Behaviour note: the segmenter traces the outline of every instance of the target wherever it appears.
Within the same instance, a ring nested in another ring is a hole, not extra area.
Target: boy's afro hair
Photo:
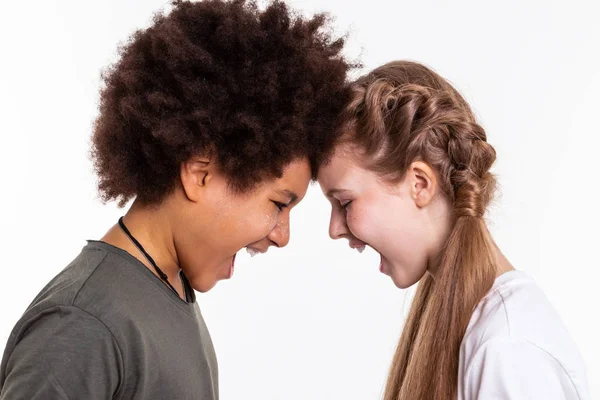
[[[273,1],[262,11],[255,2],[243,1],[206,0],[201,2],[175,1],[171,13],[158,13],[149,28],[135,32],[119,50],[119,60],[104,72],[99,111],[94,127],[91,155],[99,181],[98,188],[103,201],[118,200],[120,207],[134,197],[145,203],[158,203],[176,187],[182,163],[197,155],[210,155],[228,179],[231,188],[238,192],[250,190],[263,180],[281,177],[283,168],[294,160],[307,157],[310,161],[314,180],[320,161],[333,147],[335,126],[340,113],[349,97],[346,75],[353,66],[341,54],[344,38],[332,38],[326,14],[319,14],[309,19],[296,15],[281,1]]]

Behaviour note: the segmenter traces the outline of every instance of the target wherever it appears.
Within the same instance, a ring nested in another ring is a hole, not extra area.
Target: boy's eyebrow
[[[290,203],[294,203],[298,199],[298,195],[295,193],[291,191],[286,189],[287,190],[276,190],[276,194],[277,193],[285,197],[287,197],[290,199]]]

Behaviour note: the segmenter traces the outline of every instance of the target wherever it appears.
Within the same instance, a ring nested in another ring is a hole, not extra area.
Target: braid
[[[455,398],[457,389],[459,348],[473,308],[490,288],[496,275],[489,236],[483,217],[494,193],[496,181],[490,170],[496,158],[496,152],[488,142],[485,131],[477,122],[468,104],[450,84],[434,72],[420,64],[401,61],[387,64],[358,80],[353,86],[353,98],[345,110],[342,139],[355,145],[365,166],[394,184],[403,179],[413,161],[424,161],[436,171],[439,187],[452,206],[453,225],[434,279],[429,273],[422,278],[391,367],[385,395],[386,400],[410,399]]]

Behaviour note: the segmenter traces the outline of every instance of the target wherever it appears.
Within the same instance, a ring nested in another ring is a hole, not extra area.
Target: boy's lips
[[[246,246],[246,251],[251,255],[249,256],[253,257],[259,254],[263,254],[266,253],[267,250],[262,250],[255,247],[250,246]]]
[[[225,278],[228,279],[229,279],[233,276],[235,265],[236,254],[234,254],[231,260],[231,261],[227,277]]]

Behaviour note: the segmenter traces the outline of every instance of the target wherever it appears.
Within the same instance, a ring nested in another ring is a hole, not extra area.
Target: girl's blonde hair
[[[384,400],[447,399],[456,398],[460,345],[474,308],[491,287],[496,275],[493,247],[483,216],[494,193],[496,180],[489,171],[496,158],[495,149],[487,143],[485,130],[477,123],[468,103],[445,79],[421,64],[404,61],[395,61],[382,66],[356,81],[352,86],[353,96],[345,111],[341,137],[363,151],[367,167],[391,182],[400,181],[413,161],[425,161],[436,171],[441,190],[452,206],[452,229],[441,255],[441,261],[434,278],[429,272],[421,279],[393,360],[385,392]]]

